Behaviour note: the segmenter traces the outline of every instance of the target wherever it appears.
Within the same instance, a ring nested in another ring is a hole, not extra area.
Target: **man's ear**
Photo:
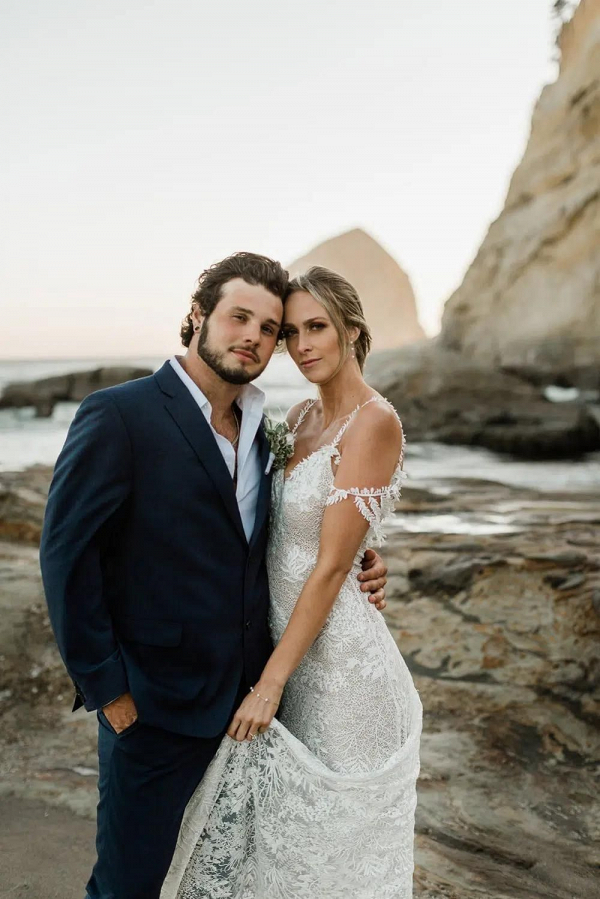
[[[195,331],[199,331],[202,325],[204,318],[200,309],[200,306],[195,302],[192,306],[192,311],[191,313],[193,326]]]

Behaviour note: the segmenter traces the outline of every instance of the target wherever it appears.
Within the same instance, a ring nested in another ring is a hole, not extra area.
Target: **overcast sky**
[[[511,174],[525,147],[533,105],[543,85],[556,77],[549,0],[454,0],[219,0],[0,0],[0,82],[2,86],[1,202],[4,208],[0,268],[0,358],[168,354],[177,347],[176,335],[197,275],[205,266],[236,250],[254,250],[288,263],[320,241],[352,227],[364,227],[389,250],[410,275],[417,297],[420,319],[429,334],[438,330],[443,303],[461,280],[490,223],[500,211]]]

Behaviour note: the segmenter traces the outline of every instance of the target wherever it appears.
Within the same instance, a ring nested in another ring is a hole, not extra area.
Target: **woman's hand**
[[[235,714],[227,732],[228,736],[240,742],[246,740],[252,740],[257,733],[261,733],[267,730],[277,710],[281,696],[283,688],[272,683],[267,684],[260,681],[248,694]]]

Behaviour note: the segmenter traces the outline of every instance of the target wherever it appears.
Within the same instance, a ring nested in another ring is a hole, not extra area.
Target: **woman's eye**
[[[246,321],[246,317],[244,315],[240,314],[234,314],[234,316],[233,317],[239,321],[243,321],[242,322]]]
[[[310,325],[310,329],[313,330],[320,330],[324,327],[325,327],[324,323],[316,322],[315,322]]]

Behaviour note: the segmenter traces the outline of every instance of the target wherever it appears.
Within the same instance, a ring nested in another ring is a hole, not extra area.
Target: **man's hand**
[[[104,707],[103,711],[109,723],[118,735],[137,720],[137,711],[132,697],[130,693],[125,693]]]
[[[361,591],[370,593],[369,600],[380,612],[386,607],[385,592],[384,588],[387,582],[387,577],[388,569],[383,560],[373,549],[367,549],[362,560],[362,571],[358,576],[359,581],[361,581]]]

